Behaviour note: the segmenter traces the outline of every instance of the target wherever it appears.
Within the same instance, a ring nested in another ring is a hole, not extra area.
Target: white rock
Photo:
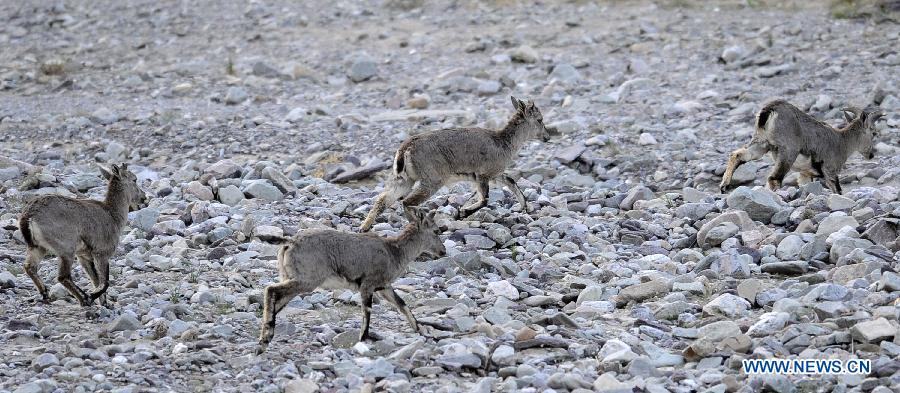
[[[712,315],[721,315],[729,317],[736,317],[745,315],[750,307],[750,303],[746,300],[740,297],[727,293],[725,293],[708,302],[703,308],[703,311]]]
[[[502,296],[506,298],[514,301],[519,299],[519,291],[511,284],[505,280],[498,281],[487,283],[487,288],[489,293],[491,293],[495,296]]]
[[[769,312],[761,315],[759,321],[752,325],[747,332],[747,334],[753,337],[763,337],[771,335],[781,331],[790,319],[790,314],[783,312]]]

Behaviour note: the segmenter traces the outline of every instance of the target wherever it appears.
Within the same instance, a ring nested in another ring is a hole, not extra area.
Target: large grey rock
[[[107,159],[107,162],[114,163],[124,160],[125,156],[127,152],[127,148],[120,143],[113,141],[107,144],[105,151]]]
[[[240,177],[242,169],[237,163],[229,159],[223,159],[205,168],[204,172],[210,174],[217,179],[231,178]]]
[[[625,210],[629,210],[633,208],[635,202],[639,201],[652,199],[654,196],[653,192],[648,188],[642,185],[638,185],[629,190],[626,196],[619,205],[619,208]]]
[[[501,90],[502,86],[500,82],[493,80],[483,80],[479,81],[476,87],[476,91],[479,95],[486,96],[497,94]]]
[[[706,234],[705,240],[708,245],[713,246],[718,246],[728,239],[738,234],[740,230],[738,226],[730,222],[724,222],[719,225],[709,230]]]
[[[143,325],[133,316],[131,314],[125,313],[114,320],[108,327],[108,331],[112,332],[121,331],[134,331],[142,329]]]
[[[876,244],[887,248],[893,251],[900,251],[900,243],[897,242],[900,240],[900,219],[892,218],[884,218],[878,220],[872,225],[866,229],[862,236]]]
[[[599,285],[591,285],[582,290],[579,294],[576,301],[576,306],[586,302],[603,300],[604,287]]]
[[[777,194],[767,189],[759,187],[752,189],[746,186],[742,186],[737,188],[728,195],[727,200],[728,206],[741,210],[746,211],[751,219],[767,223],[770,221],[773,215],[784,208],[784,203]]]
[[[280,171],[272,167],[265,167],[261,173],[263,178],[270,180],[274,186],[278,188],[282,192],[288,194],[295,192],[297,189],[291,180]]]
[[[59,361],[56,355],[51,353],[44,353],[39,355],[33,359],[31,365],[34,370],[39,372],[49,367],[59,365]]]
[[[618,339],[610,339],[604,343],[598,354],[598,358],[602,360],[604,363],[615,362],[620,362],[624,363],[632,361],[638,355],[634,353],[629,345]]]
[[[884,290],[891,292],[900,291],[900,277],[897,273],[891,272],[884,272],[879,282],[879,286]],[[2,286],[2,279],[0,279],[0,286]],[[0,277],[2,277],[1,273]]]
[[[731,251],[727,253],[714,252],[708,255],[699,261],[694,267],[693,272],[699,272],[706,269],[711,270],[722,276],[736,278],[749,278],[751,273],[749,264],[752,262],[752,257],[745,254],[741,254]]]
[[[676,208],[676,217],[687,218],[695,221],[703,218],[710,213],[715,210],[715,205],[711,203],[686,203]]]
[[[835,240],[829,252],[829,258],[832,263],[838,263],[841,258],[849,254],[856,249],[865,249],[873,245],[869,240],[847,237],[843,237]]]
[[[157,221],[161,213],[158,208],[150,207],[146,207],[135,212],[131,221],[131,225],[146,232],[150,232]]]
[[[210,187],[204,185],[198,181],[191,181],[184,186],[183,193],[186,195],[190,195],[200,200],[205,201],[211,201],[214,197],[212,190]]]
[[[776,251],[776,255],[779,259],[786,260],[796,260],[800,255],[804,243],[801,237],[797,235],[788,235],[779,243]]]
[[[241,201],[245,199],[244,193],[235,185],[227,185],[227,186],[219,188],[218,193],[218,200],[222,203],[229,206],[234,206],[241,202]]]
[[[727,63],[733,63],[746,57],[749,55],[750,51],[743,46],[739,45],[731,45],[733,46],[726,47],[721,55],[722,60]]]
[[[738,185],[750,183],[761,178],[765,179],[764,170],[771,165],[761,160],[748,162],[740,166],[734,171],[732,179],[732,184]]]
[[[728,320],[723,320],[719,321],[713,322],[702,326],[698,330],[698,338],[715,341],[719,341],[724,339],[742,334],[740,327],[733,321]]]
[[[506,280],[501,280],[488,283],[487,288],[488,292],[493,294],[495,296],[501,296],[514,301],[519,299],[519,291],[511,284]]]
[[[0,289],[4,289],[15,288],[16,284],[16,279],[14,275],[6,271],[2,271],[4,272],[0,272]]]
[[[511,60],[515,62],[528,63],[535,63],[538,59],[538,55],[537,51],[533,48],[527,45],[523,45],[513,49],[510,53]]]
[[[703,307],[703,311],[708,314],[725,316],[730,318],[744,316],[751,305],[748,301],[740,297],[727,293],[721,295],[710,301]]]
[[[853,208],[857,204],[854,200],[844,196],[836,194],[829,194],[827,200],[827,207],[832,211],[846,211]]]
[[[862,342],[869,343],[876,343],[882,340],[889,340],[898,334],[898,330],[896,326],[892,324],[886,319],[882,317],[874,320],[857,323],[851,330],[851,333],[854,338]]]
[[[284,386],[284,393],[315,393],[319,391],[319,385],[315,382],[311,380],[307,379],[294,379],[287,382]]]
[[[657,278],[647,282],[630,286],[621,290],[615,299],[617,306],[622,306],[631,301],[643,301],[643,300],[658,296],[668,291],[668,284],[665,280]]]
[[[848,226],[854,228],[858,227],[859,224],[855,218],[844,213],[840,212],[834,212],[819,223],[816,234],[826,236],[838,231],[843,228]]]
[[[363,82],[377,75],[377,65],[374,59],[367,55],[363,54],[357,56],[353,59],[347,72],[348,77],[354,82]]]
[[[226,95],[224,99],[225,104],[230,105],[237,105],[245,101],[249,98],[249,94],[247,92],[243,87],[237,86],[232,86],[227,90]]]
[[[102,125],[108,125],[116,122],[119,120],[119,116],[114,112],[107,108],[103,107],[98,109],[91,113],[90,119],[93,121]]]
[[[850,281],[865,276],[869,271],[868,265],[864,263],[858,263],[856,264],[847,265],[836,267],[830,271],[829,277],[833,283],[840,285],[845,285]]]
[[[554,66],[552,71],[550,75],[551,78],[556,79],[562,82],[570,84],[578,82],[581,78],[581,76],[577,69],[571,65],[566,63],[559,63]]]
[[[101,187],[106,185],[106,182],[95,174],[87,173],[77,173],[69,178],[68,181],[79,191],[83,192],[91,189],[97,187]]]
[[[243,190],[245,194],[252,198],[257,198],[269,202],[274,202],[282,200],[285,197],[281,191],[266,180],[254,180]]]
[[[20,176],[22,172],[18,167],[14,166],[10,166],[5,168],[0,168],[0,182],[14,179]]]
[[[729,222],[737,225],[740,231],[748,231],[755,230],[757,226],[745,211],[738,210],[736,211],[730,211],[720,214],[703,225],[697,233],[697,241],[700,246],[709,247],[710,245],[707,238],[709,232],[714,228],[725,222]]]

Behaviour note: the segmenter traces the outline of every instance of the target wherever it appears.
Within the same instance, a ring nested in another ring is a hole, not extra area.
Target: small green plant
[[[236,72],[234,66],[234,61],[232,56],[229,56],[226,65],[226,74],[232,76],[236,75]]]
[[[199,274],[196,270],[192,270],[194,271],[191,271],[188,277],[188,282],[193,284],[197,284],[199,281]]]
[[[517,249],[515,245],[512,245],[508,247],[508,248],[511,254],[511,259],[514,261],[518,260],[517,259],[518,253]]]
[[[230,314],[233,310],[232,305],[219,299],[218,298],[216,302],[217,308],[217,313],[221,315],[228,314]]]
[[[180,293],[177,289],[173,289],[169,294],[169,300],[171,303],[176,304],[180,303],[182,297]]]

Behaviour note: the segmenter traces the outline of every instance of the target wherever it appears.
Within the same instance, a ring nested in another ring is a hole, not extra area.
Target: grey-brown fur
[[[415,331],[420,331],[416,320],[403,301],[391,287],[391,283],[406,271],[408,264],[424,253],[437,257],[445,255],[446,250],[439,236],[440,231],[434,221],[433,213],[427,214],[420,208],[409,208],[406,213],[410,222],[397,237],[383,237],[368,233],[351,233],[332,230],[310,230],[299,234],[285,244],[278,253],[278,265],[280,282],[266,287],[264,294],[259,353],[264,352],[274,335],[275,317],[291,299],[300,294],[308,293],[319,287],[328,288],[347,288],[359,291],[362,301],[363,317],[359,340],[367,339],[369,335],[369,320],[373,297],[376,292],[401,312]]]
[[[721,192],[725,192],[730,184],[735,169],[745,162],[758,159],[766,153],[771,152],[775,165],[767,180],[767,186],[771,189],[779,188],[784,177],[795,162],[798,156],[808,157],[811,174],[823,177],[827,187],[837,194],[842,192],[838,176],[847,159],[854,151],[858,151],[868,159],[872,159],[874,155],[873,142],[876,135],[875,123],[884,115],[878,111],[867,111],[856,108],[844,108],[845,117],[849,123],[845,127],[837,129],[809,115],[784,100],[775,100],[766,104],[757,115],[756,130],[749,144],[733,152],[730,157],[720,187]]]
[[[515,195],[523,210],[527,211],[526,199],[513,178],[502,173],[516,157],[519,149],[529,140],[540,137],[546,141],[549,137],[549,132],[544,125],[541,111],[530,101],[526,103],[511,97],[516,112],[506,126],[500,130],[477,128],[459,128],[436,130],[411,137],[402,143],[395,154],[394,174],[385,191],[377,197],[370,212],[361,226],[362,233],[368,231],[385,208],[400,200],[404,207],[415,206],[426,200],[445,185],[457,181],[470,181],[476,184],[479,201],[461,208],[459,218],[468,216],[486,205],[490,181],[495,179],[503,183]]]
[[[139,208],[146,202],[146,197],[137,184],[136,176],[127,170],[127,165],[114,166],[108,171],[100,168],[109,181],[105,201],[77,199],[54,195],[45,196],[35,200],[25,207],[19,219],[19,226],[27,245],[25,271],[32,280],[40,293],[44,302],[49,302],[49,293],[38,274],[39,263],[46,254],[51,253],[59,257],[58,281],[84,306],[89,306],[95,300],[102,297],[101,302],[106,303],[105,294],[109,284],[109,258],[113,256],[119,243],[122,229],[126,223],[128,212]],[[93,283],[95,291],[89,294],[77,286],[71,278],[71,268],[76,257]]]

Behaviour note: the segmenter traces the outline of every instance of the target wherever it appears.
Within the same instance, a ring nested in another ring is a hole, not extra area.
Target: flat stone
[[[796,261],[774,262],[768,263],[761,265],[761,271],[767,273],[773,274],[794,275],[802,274],[808,272],[808,262],[804,261],[794,260]]]
[[[729,317],[736,317],[745,315],[750,307],[750,303],[746,300],[740,297],[727,293],[721,295],[710,301],[703,307],[703,311],[712,315],[721,315]]]
[[[773,215],[784,208],[784,203],[778,195],[767,189],[759,187],[754,189],[744,186],[737,188],[729,194],[726,200],[729,206],[746,212],[752,220],[768,223],[771,219]]]
[[[737,291],[738,295],[748,301],[752,304],[755,303],[756,298],[757,294],[761,292],[763,288],[760,280],[754,278],[750,278],[741,281],[737,287]]]
[[[877,319],[858,323],[851,329],[851,333],[854,338],[865,343],[876,343],[883,340],[889,340],[893,337],[898,334],[898,329],[886,319],[882,317]]]
[[[568,164],[578,159],[586,150],[586,146],[582,144],[576,144],[556,153],[553,157],[564,164]]]
[[[868,266],[864,263],[847,265],[836,267],[830,271],[829,276],[833,283],[840,285],[844,285],[853,280],[865,276],[868,272]]]
[[[830,215],[820,222],[817,228],[816,235],[828,236],[847,226],[854,228],[858,227],[859,223],[853,217],[840,212],[837,212]]]
[[[121,331],[134,331],[142,329],[143,327],[139,320],[130,314],[125,313],[114,320],[108,327],[108,331],[112,332]]]
[[[770,312],[761,315],[756,323],[755,323],[748,329],[747,334],[753,337],[766,337],[781,331],[790,319],[790,314],[783,312]]]
[[[244,193],[236,186],[234,184],[219,188],[217,197],[220,202],[231,207],[236,205],[245,199]]]
[[[319,385],[315,382],[311,380],[307,379],[292,379],[283,386],[284,393],[314,393],[319,391]]]
[[[214,178],[219,179],[240,177],[242,169],[240,166],[230,159],[223,159],[205,168],[204,172],[213,175]]]
[[[256,180],[251,182],[248,186],[243,189],[244,193],[252,198],[257,198],[269,202],[274,202],[282,200],[284,197],[283,193],[276,187],[271,184],[266,180]]]
[[[630,286],[622,289],[616,297],[615,300],[617,307],[623,306],[631,301],[635,301],[639,302],[651,298],[658,296],[668,291],[668,283],[661,279],[653,279],[651,281]]]
[[[59,366],[59,361],[57,356],[51,353],[44,353],[37,356],[32,360],[31,365],[35,371],[40,372],[49,367],[54,366]]]

